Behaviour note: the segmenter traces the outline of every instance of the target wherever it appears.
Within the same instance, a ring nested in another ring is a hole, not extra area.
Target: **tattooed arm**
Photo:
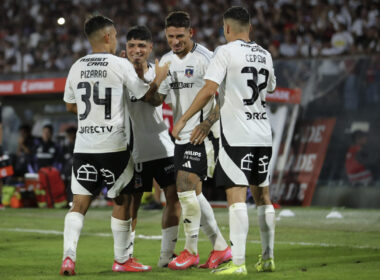
[[[206,80],[206,82],[202,89],[199,91],[193,102],[189,108],[182,116],[173,127],[172,134],[176,139],[180,140],[179,134],[186,124],[188,120],[189,119],[195,114],[203,108],[214,95],[219,85],[213,81],[209,80]],[[210,120],[210,124],[211,122],[213,120]]]
[[[191,132],[190,142],[195,145],[197,144],[201,144],[203,141],[207,136],[213,124],[219,119],[220,115],[219,105],[217,103],[216,105],[212,111],[206,120],[205,120],[193,129],[192,134]]]

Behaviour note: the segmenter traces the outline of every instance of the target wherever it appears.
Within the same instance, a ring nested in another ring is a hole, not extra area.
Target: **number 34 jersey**
[[[126,150],[126,145],[129,135],[126,135],[125,112],[125,102],[124,91],[125,87],[136,93],[142,95],[135,98],[142,98],[148,89],[148,85],[138,78],[133,66],[128,60],[106,53],[94,53],[83,57],[76,61],[71,68],[66,83],[64,95],[64,101],[68,103],[76,103],[77,107],[78,127],[75,146],[74,153],[106,153],[122,151]]]
[[[272,57],[270,53],[254,42],[245,42],[241,40],[237,40],[217,48],[207,70],[204,79],[210,80],[215,82],[219,85],[220,103],[220,107],[221,141],[223,146],[272,146],[272,141],[271,128],[265,108],[265,98],[267,92],[274,92],[276,85],[276,79],[274,74]]]

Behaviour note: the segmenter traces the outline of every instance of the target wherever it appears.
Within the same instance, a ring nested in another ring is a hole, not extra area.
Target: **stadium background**
[[[212,50],[224,43],[221,14],[228,6],[240,4],[246,6],[252,15],[253,32],[252,37],[257,43],[270,50],[274,59],[278,87],[298,90],[303,94],[299,105],[284,105],[280,103],[271,103],[269,107],[272,114],[285,110],[282,120],[280,152],[274,174],[274,186],[277,200],[285,204],[322,205],[356,207],[380,207],[379,149],[378,140],[380,136],[378,105],[380,101],[380,70],[379,1],[330,0],[318,1],[314,0],[306,1],[285,0],[271,1],[178,1],[174,0],[156,1],[83,0],[61,1],[21,1],[5,0],[1,2],[0,47],[0,96],[3,107],[3,147],[8,154],[17,151],[18,127],[25,122],[33,126],[33,135],[40,136],[42,125],[49,122],[54,125],[56,139],[62,138],[64,130],[69,124],[75,124],[75,118],[66,112],[61,92],[31,90],[21,81],[50,78],[64,78],[73,62],[90,51],[90,47],[82,31],[84,19],[91,14],[101,13],[115,20],[118,31],[119,51],[125,47],[127,29],[136,24],[145,24],[151,29],[154,39],[153,57],[161,57],[168,49],[163,29],[165,16],[172,10],[183,9],[190,13],[195,32],[194,39]],[[371,180],[355,182],[350,181],[346,166],[347,151],[352,144],[352,136],[358,131],[365,133],[368,141],[362,149],[363,166],[371,172]],[[328,131],[315,146],[301,139],[311,138],[317,125],[323,125],[323,131]],[[313,187],[307,204],[303,203],[305,188]],[[21,83],[21,90],[9,89],[9,82]],[[211,190],[208,194],[211,199],[219,199]],[[307,158],[315,165],[307,170]],[[293,139],[286,149],[286,137]],[[294,132],[288,136],[288,131],[295,125]],[[281,155],[288,148],[288,153]],[[281,177],[278,185],[279,172]]]

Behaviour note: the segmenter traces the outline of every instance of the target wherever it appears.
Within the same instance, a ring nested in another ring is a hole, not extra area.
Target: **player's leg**
[[[131,201],[131,195],[123,194],[114,199],[114,203],[113,210],[111,218],[111,229],[113,234],[114,242],[114,257],[115,261],[121,264],[125,263],[129,258],[128,250],[128,246],[130,243],[131,225],[132,221],[130,217],[130,212],[129,212]]]
[[[214,268],[218,267],[222,263],[231,260],[231,250],[228,245],[221,233],[218,226],[215,218],[213,209],[208,201],[204,196],[202,192],[196,195],[200,205],[201,211],[201,216],[200,227],[202,230],[208,237],[211,243],[212,243],[213,249],[209,256],[208,260],[204,264],[200,265],[200,268]]]
[[[181,207],[179,201],[175,184],[171,184],[163,189],[165,196],[166,204],[163,210],[162,219],[162,234],[161,247],[160,258],[158,264],[159,267],[164,267],[168,266],[169,262],[172,261],[175,256],[175,247],[177,242],[179,225],[179,221],[181,213]]]
[[[176,183],[178,196],[182,211],[183,220],[186,239],[185,244],[185,249],[179,256],[169,263],[168,267],[172,269],[179,270],[187,269],[189,267],[198,265],[199,261],[198,249],[197,247],[200,224],[201,212],[198,200],[197,199],[196,192],[197,188],[201,189],[202,182],[197,174],[178,169]]]
[[[246,168],[241,163],[243,158],[251,152],[251,148],[239,147],[233,147],[225,146],[219,149],[218,160],[215,171],[216,186],[225,188],[227,198],[229,213],[229,222],[230,238],[232,254],[232,259],[233,260],[213,271],[214,273],[223,275],[236,274],[246,275],[247,273],[245,263],[246,241],[248,233],[249,225],[247,206],[245,202],[247,189],[249,182],[251,170],[250,169],[251,165]]]
[[[130,213],[130,208],[132,197],[132,193],[135,184],[134,177],[134,164],[129,150],[113,153],[108,154],[107,157],[101,160],[101,175],[108,189],[107,195],[114,200],[114,205],[111,220],[111,225],[114,241],[114,262],[112,270],[116,272],[141,272],[151,270],[151,267],[137,263],[134,259],[129,256],[127,248],[130,243],[131,227],[132,220]]]
[[[131,258],[133,256],[134,246],[135,235],[135,231],[137,223],[138,215],[138,211],[140,207],[143,194],[143,192],[136,192],[132,194],[130,208],[129,208],[131,219],[132,217],[131,229],[130,242],[128,245],[128,254]]]
[[[200,227],[209,239],[212,244],[213,248],[206,263],[200,265],[200,268],[214,268],[218,267],[222,263],[231,260],[231,250],[228,245],[221,233],[217,224],[214,214],[214,212],[210,204],[201,191],[197,191],[197,198],[199,202],[201,210],[201,220]],[[207,157],[207,164],[206,168],[207,172],[207,177],[212,178],[213,176],[213,171],[215,166],[216,154],[218,150],[218,140],[214,138],[211,134],[211,141],[207,137],[203,143]],[[208,183],[209,179],[203,183]]]
[[[95,187],[96,189],[97,182],[92,182],[81,180],[81,178],[77,172],[78,168],[84,164],[87,159],[77,154],[74,154],[74,168],[73,170],[71,186],[73,194],[73,203],[72,207],[65,217],[64,226],[64,239],[63,262],[61,266],[60,274],[65,275],[75,275],[75,267],[77,246],[84,222],[84,217],[91,203],[93,196],[96,192]],[[93,193],[92,193],[88,190],[93,190]]]
[[[154,180],[160,187],[164,193],[166,201],[166,203],[163,209],[162,218],[162,235],[160,257],[158,263],[158,267],[167,267],[168,265],[176,256],[174,252],[178,236],[179,221],[181,213],[181,209],[177,193],[174,165],[174,157],[168,157],[148,162],[149,169],[154,170],[153,173]]]
[[[246,241],[249,227],[249,223],[246,202],[245,204],[246,194],[246,186],[234,186],[226,189],[227,200],[229,209],[229,218],[230,238],[232,253],[232,261],[226,263],[219,268],[212,271],[213,273],[222,275],[237,274],[246,275],[247,273],[245,263]]]
[[[274,258],[274,254],[273,252],[274,248],[275,226],[275,211],[270,198],[269,187],[267,186],[262,187],[256,186],[251,186],[251,190],[257,207],[258,213],[258,220],[260,231],[261,240],[262,248],[262,253],[256,266],[258,271],[275,271]]]

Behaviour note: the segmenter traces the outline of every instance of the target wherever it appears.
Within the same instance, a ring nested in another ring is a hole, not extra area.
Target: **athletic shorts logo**
[[[247,154],[242,158],[241,163],[241,170],[246,170],[250,171],[252,170],[252,166],[253,158],[254,157],[252,153],[248,153],[250,154]]]
[[[77,171],[77,180],[96,182],[97,180],[98,173],[95,167],[89,164],[87,164],[79,167]]]
[[[188,161],[186,162],[181,166],[188,168],[192,168],[191,163],[192,162]]]
[[[102,169],[100,170],[106,184],[106,185],[110,185],[112,186],[115,182],[115,177],[114,173],[109,170],[105,169]]]
[[[259,164],[258,164],[261,169],[262,170],[258,170],[258,173],[267,173],[268,171],[269,160],[268,156],[264,155],[263,157],[259,158]]]

